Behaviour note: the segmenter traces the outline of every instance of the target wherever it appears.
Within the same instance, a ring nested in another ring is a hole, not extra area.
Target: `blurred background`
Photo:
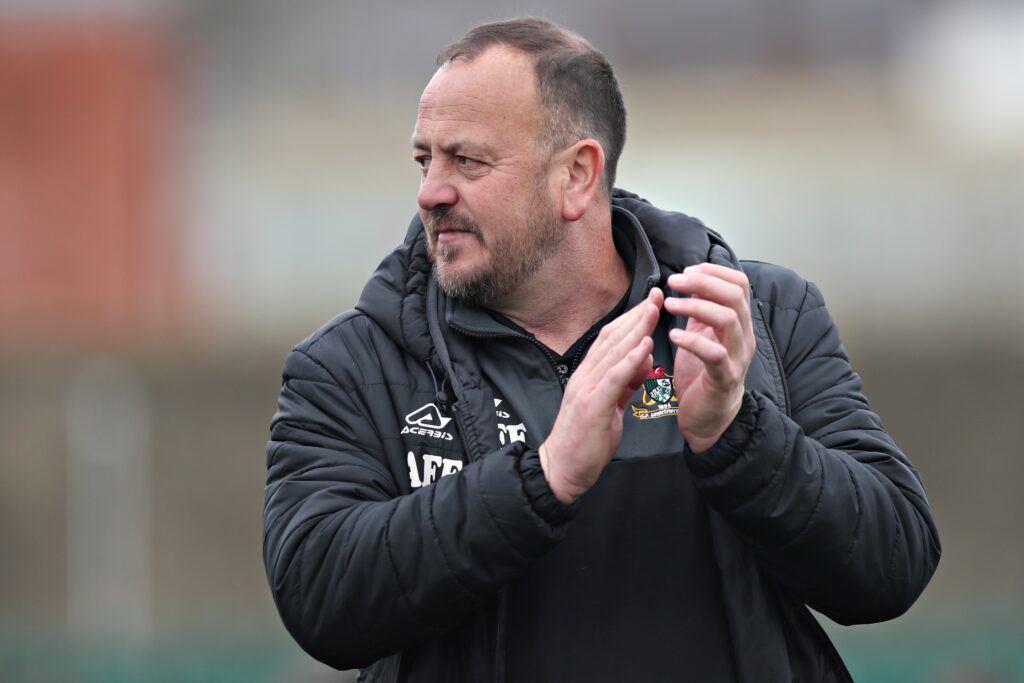
[[[408,148],[418,99],[440,49],[480,21],[536,13],[581,32],[610,57],[622,84],[631,119],[618,182],[662,206],[695,215],[724,234],[741,257],[787,264],[821,285],[875,408],[923,475],[942,536],[945,554],[931,586],[910,613],[889,624],[850,628],[826,625],[858,681],[947,683],[1024,682],[1024,462],[1018,429],[1024,416],[1024,288],[1019,275],[1024,257],[1024,3],[977,0],[688,0],[480,2],[273,2],[269,0],[0,0],[0,683],[131,681],[349,681],[303,655],[280,625],[266,586],[260,553],[264,449],[286,351],[335,313],[350,307],[376,264],[401,238],[414,211],[418,176]]]

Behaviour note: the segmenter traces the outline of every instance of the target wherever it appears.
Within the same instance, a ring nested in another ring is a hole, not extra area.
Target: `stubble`
[[[506,229],[486,239],[476,224],[446,207],[432,210],[426,220],[428,255],[433,264],[433,272],[440,288],[446,295],[472,306],[484,307],[511,294],[536,273],[562,242],[565,234],[553,206],[544,203],[534,206],[515,229]],[[471,234],[481,245],[487,257],[471,272],[457,274],[447,266],[459,259],[459,245],[438,244],[436,236],[440,228],[461,230]],[[546,195],[538,190],[533,196],[540,198]]]

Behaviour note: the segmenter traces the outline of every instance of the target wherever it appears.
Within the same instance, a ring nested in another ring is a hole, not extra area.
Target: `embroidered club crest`
[[[648,378],[644,382],[645,396],[643,401],[645,405],[650,405],[656,403],[668,403],[671,399],[673,395],[673,391],[672,378],[666,374],[663,367],[659,366],[650,373]]]
[[[675,389],[672,376],[667,374],[663,366],[655,366],[644,381],[641,402],[644,407],[631,405],[633,415],[638,419],[650,419],[678,415],[678,398],[675,393]]]

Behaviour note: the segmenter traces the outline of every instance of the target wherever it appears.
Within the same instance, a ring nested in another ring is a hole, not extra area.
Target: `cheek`
[[[537,212],[540,207],[553,207],[553,182],[547,174],[536,172],[517,175],[496,174],[465,185],[460,192],[461,202],[465,207],[464,213],[481,228],[485,244],[492,242],[506,231],[520,224],[526,216]]]

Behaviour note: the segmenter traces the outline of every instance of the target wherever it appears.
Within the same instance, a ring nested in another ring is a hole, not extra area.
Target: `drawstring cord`
[[[442,413],[447,413],[448,396],[445,392],[445,385],[447,381],[447,375],[442,372],[442,381],[439,389],[434,369],[429,361],[424,361],[429,372],[434,386],[435,398]]]

